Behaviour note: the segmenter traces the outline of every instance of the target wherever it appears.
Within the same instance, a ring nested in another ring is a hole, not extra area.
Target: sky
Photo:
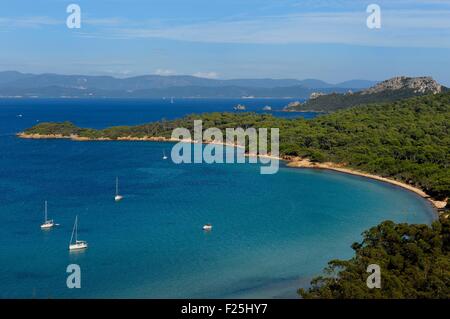
[[[430,76],[450,87],[450,0],[245,0],[34,0],[0,0],[0,70],[16,70],[20,72],[101,75],[124,77],[148,74],[173,75],[192,75],[211,78],[294,78],[298,79],[315,78],[334,83],[352,79],[382,80],[396,75],[417,76]],[[68,28],[66,24],[68,5],[73,3],[81,7],[81,28]],[[366,21],[370,14],[366,11],[369,4],[377,4],[381,10],[381,28],[368,28]]]

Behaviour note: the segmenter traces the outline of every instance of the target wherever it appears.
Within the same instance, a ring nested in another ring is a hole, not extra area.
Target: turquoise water
[[[416,223],[430,223],[434,213],[427,202],[410,192],[388,184],[334,172],[282,167],[276,175],[260,175],[258,164],[189,164],[177,165],[161,159],[163,150],[169,151],[171,144],[138,142],[73,142],[65,140],[21,140],[9,134],[22,129],[38,118],[62,118],[86,126],[101,127],[117,123],[132,124],[139,119],[136,114],[109,115],[106,119],[102,116],[104,110],[81,103],[69,114],[44,105],[29,112],[23,106],[10,103],[0,110],[2,125],[0,133],[0,265],[0,298],[23,297],[27,298],[140,297],[156,298],[169,297],[214,298],[237,297],[295,297],[296,288],[306,285],[313,275],[318,275],[330,259],[351,257],[350,244],[361,239],[362,231],[386,219]],[[79,238],[89,241],[89,248],[83,252],[69,253],[68,246],[75,215],[79,215]],[[73,263],[79,264],[82,272],[82,289],[66,288],[66,266]],[[41,231],[44,199],[49,201],[49,214],[60,226],[50,231]],[[120,178],[120,186],[124,201],[114,203],[115,176]],[[208,221],[214,225],[213,231],[205,234],[200,227]],[[25,113],[20,119],[14,115],[19,112]]]

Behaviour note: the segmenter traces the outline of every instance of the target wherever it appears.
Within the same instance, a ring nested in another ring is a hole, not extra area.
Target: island
[[[99,130],[87,128],[80,128],[69,122],[57,123],[41,123],[18,134],[21,138],[68,138],[79,141],[98,140],[172,141],[171,131],[179,126],[192,130],[194,120],[203,119],[204,129],[215,127],[222,129],[229,127],[280,128],[280,158],[291,162],[289,166],[339,170],[346,173],[356,174],[389,182],[412,190],[424,197],[428,197],[439,210],[445,207],[450,193],[450,142],[448,133],[450,120],[450,93],[441,93],[412,98],[390,103],[384,103],[352,108],[306,120],[302,118],[290,119],[277,118],[269,114],[241,113],[213,113],[187,116],[183,118],[169,121],[161,121],[135,126],[118,126]]]
[[[190,115],[180,119],[156,122],[134,126],[120,126],[101,129],[80,128],[70,122],[54,123],[41,123],[18,134],[22,138],[37,139],[46,138],[69,139],[80,141],[178,141],[171,138],[173,128],[182,127],[192,130],[194,120],[203,119],[203,128],[215,127],[222,129],[229,127],[280,128],[280,158],[289,162],[288,166],[336,170],[344,173],[360,175],[403,187],[429,200],[440,214],[431,226],[425,225],[396,224],[391,221],[385,221],[363,233],[363,240],[352,245],[356,255],[348,260],[331,260],[321,276],[313,279],[308,289],[299,289],[298,293],[304,298],[450,298],[450,215],[448,201],[450,190],[450,92],[445,92],[414,97],[393,102],[373,104],[349,108],[308,120],[302,118],[290,119],[277,118],[267,114],[243,113],[210,113],[198,115]],[[367,264],[378,263],[383,276],[381,289],[367,289],[365,279],[367,275]],[[186,141],[208,143],[211,141]]]

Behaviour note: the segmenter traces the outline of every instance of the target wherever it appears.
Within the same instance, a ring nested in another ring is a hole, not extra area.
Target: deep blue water
[[[54,298],[93,297],[294,297],[297,287],[306,285],[312,276],[318,275],[330,259],[352,257],[351,243],[361,239],[362,231],[386,219],[418,223],[430,223],[433,218],[433,210],[427,202],[410,192],[388,184],[333,172],[282,167],[276,175],[260,175],[257,164],[177,164],[162,160],[162,152],[170,150],[171,144],[142,142],[74,142],[66,140],[23,140],[10,135],[40,121],[68,120],[85,127],[102,127],[120,124],[136,124],[158,119],[178,117],[187,113],[226,110],[237,102],[226,100],[190,100],[164,104],[160,101],[80,100],[2,100],[0,104],[0,289],[1,298],[22,297]],[[79,238],[89,241],[89,248],[85,252],[69,253],[68,246],[75,214],[79,216]],[[72,263],[80,264],[82,272],[82,288],[69,290],[66,286],[66,266]],[[44,199],[49,201],[49,215],[61,225],[50,231],[41,231]],[[117,204],[113,201],[116,175],[120,178],[123,201]],[[210,221],[214,227],[212,232],[206,234],[200,227]],[[260,103],[283,106],[287,101],[261,101]]]
[[[283,107],[295,100],[283,99],[175,99],[172,105],[168,99],[83,99],[0,99],[0,120],[3,126],[0,130],[7,133],[16,132],[17,128],[25,128],[38,122],[53,121],[62,121],[69,120],[78,125],[97,128],[115,125],[135,125],[163,119],[173,119],[194,113],[217,112],[234,112],[233,107],[239,103],[246,105],[248,112],[267,113],[278,117],[291,118],[297,117],[314,118],[318,113],[308,112],[279,112]],[[266,105],[271,105],[273,111],[269,112],[261,110]],[[21,114],[21,118],[16,117]]]

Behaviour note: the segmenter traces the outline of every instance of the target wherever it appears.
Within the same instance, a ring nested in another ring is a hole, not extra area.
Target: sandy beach
[[[304,168],[321,169],[337,171],[343,173],[364,177],[388,183],[409,190],[426,199],[438,210],[442,209],[446,206],[448,199],[444,201],[438,201],[432,198],[425,192],[419,188],[400,181],[356,170],[348,167],[344,164],[340,163],[325,162],[321,163],[312,162],[306,158],[294,157],[290,156],[276,157],[269,154],[265,155],[251,154],[245,154],[248,156],[255,156],[276,159],[288,162],[287,166],[294,168]],[[160,137],[120,137],[116,139],[104,138],[93,138],[81,137],[77,135],[64,136],[60,134],[43,135],[41,134],[27,134],[23,132],[17,134],[17,137],[29,139],[70,139],[74,141],[139,141],[162,142],[175,142],[198,143],[198,141],[190,139],[179,139]],[[239,145],[228,143],[221,143],[219,144],[232,147],[243,147]],[[217,144],[217,142],[211,141],[202,141],[203,144]]]
[[[289,162],[287,165],[290,167],[302,168],[306,168],[323,169],[337,171],[343,173],[360,176],[384,182],[398,186],[413,192],[431,202],[433,206],[437,209],[441,209],[445,207],[448,201],[438,201],[433,199],[425,192],[421,189],[403,182],[388,178],[376,175],[371,174],[353,169],[345,167],[345,164],[341,164],[329,162],[319,163],[314,163],[307,159],[295,157],[287,158]]]

